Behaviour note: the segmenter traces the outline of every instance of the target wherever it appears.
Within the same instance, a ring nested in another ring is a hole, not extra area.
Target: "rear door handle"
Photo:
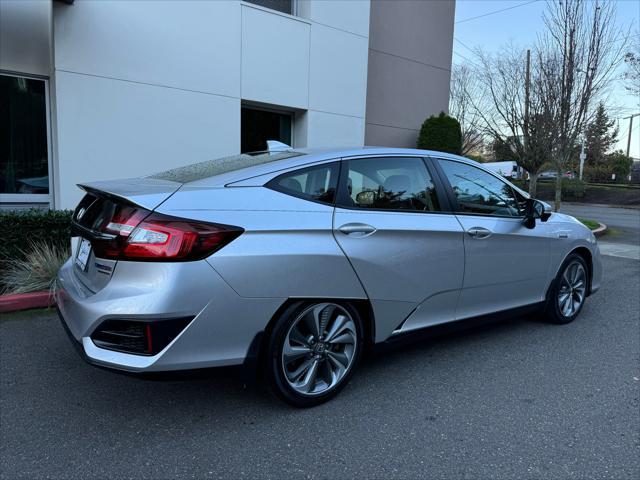
[[[473,227],[467,230],[467,234],[473,238],[478,239],[482,239],[487,238],[492,235],[492,231],[482,227]]]
[[[371,234],[375,232],[376,228],[370,225],[361,223],[348,223],[339,227],[338,230],[344,234],[352,236],[366,236]]]

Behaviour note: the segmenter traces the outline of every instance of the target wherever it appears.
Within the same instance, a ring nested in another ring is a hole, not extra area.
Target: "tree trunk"
[[[531,197],[532,198],[536,198],[537,190],[537,186],[538,174],[537,172],[535,173],[529,173],[529,193]]]
[[[560,168],[558,168],[557,171],[555,190],[555,200],[554,211],[557,212],[559,211],[561,203],[562,185],[562,172]]]

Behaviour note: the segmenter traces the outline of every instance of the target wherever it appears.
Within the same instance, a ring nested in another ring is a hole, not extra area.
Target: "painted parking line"
[[[626,244],[622,244],[606,242],[598,242],[599,248],[602,255],[606,255],[627,258],[631,259],[640,260],[640,245]]]

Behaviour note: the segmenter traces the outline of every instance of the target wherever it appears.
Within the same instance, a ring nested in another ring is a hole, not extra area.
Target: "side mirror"
[[[377,194],[378,193],[372,190],[366,190],[361,192],[356,195],[356,204],[364,206],[370,206],[374,204],[376,199]]]
[[[524,225],[528,228],[534,228],[536,219],[545,222],[549,219],[552,213],[551,205],[541,201],[529,198],[526,202],[525,209]]]

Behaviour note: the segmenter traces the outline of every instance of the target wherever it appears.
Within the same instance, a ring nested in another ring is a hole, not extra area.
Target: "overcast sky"
[[[479,47],[488,52],[499,50],[501,46],[511,41],[515,44],[526,47],[534,44],[538,33],[543,31],[545,27],[541,16],[546,7],[546,0],[457,0],[453,62],[462,64],[474,58],[472,49]],[[631,26],[631,37],[629,41],[638,41],[640,33],[640,0],[615,0],[617,13],[616,23],[622,33]],[[625,117],[633,113],[640,113],[640,100],[629,94],[621,81],[615,81],[608,101],[615,113],[614,117]],[[640,117],[635,117],[633,126],[631,146],[631,157],[640,158]],[[629,121],[618,118],[620,125],[618,148],[626,150]],[[623,65],[619,73],[623,72]]]

